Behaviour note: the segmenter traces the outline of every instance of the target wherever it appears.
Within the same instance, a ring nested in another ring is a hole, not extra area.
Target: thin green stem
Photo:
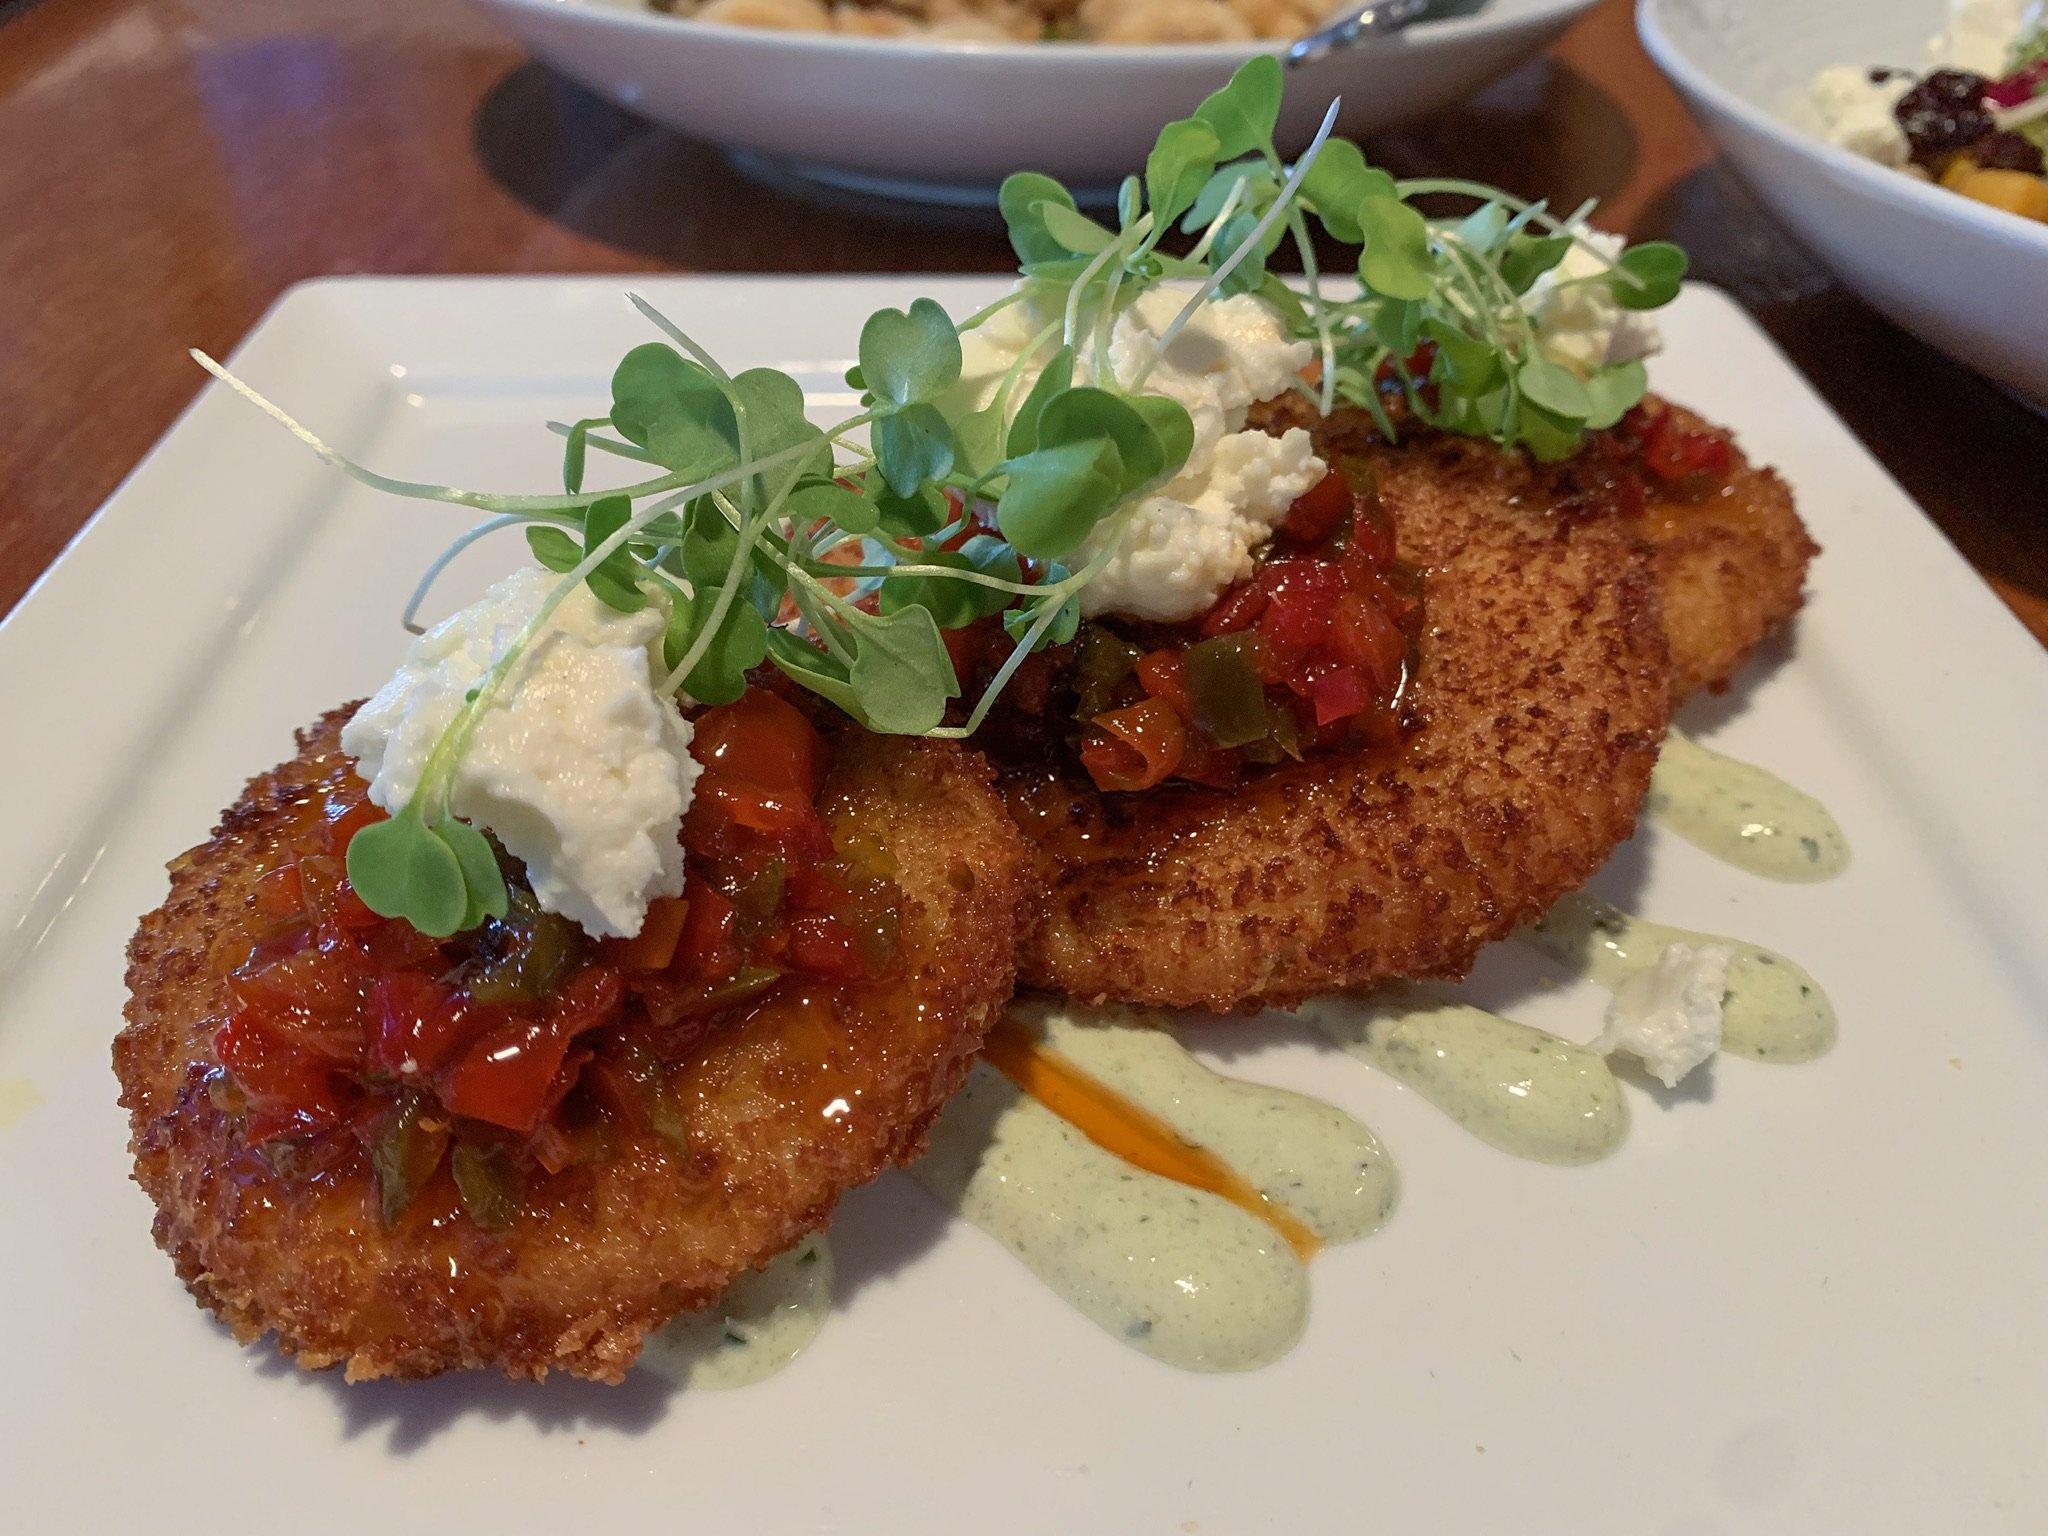
[[[1341,100],[1333,99],[1313,140],[1298,161],[1270,207],[1239,246],[1187,302],[1163,334],[1129,387],[1131,394],[1139,393],[1182,329],[1228,277],[1257,249],[1275,222],[1285,214],[1332,131]]]

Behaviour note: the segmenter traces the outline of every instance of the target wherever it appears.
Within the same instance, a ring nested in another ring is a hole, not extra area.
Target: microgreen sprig
[[[1645,381],[1637,363],[1575,372],[1544,353],[1531,292],[1575,250],[1591,253],[1593,270],[1546,286],[1601,285],[1620,308],[1652,308],[1674,295],[1685,263],[1671,246],[1640,246],[1609,260],[1587,235],[1585,208],[1566,219],[1478,184],[1437,179],[1398,181],[1333,133],[1334,103],[1306,151],[1289,164],[1274,142],[1283,85],[1278,60],[1262,54],[1159,137],[1140,174],[1122,184],[1113,227],[1085,214],[1057,180],[1030,172],[1009,177],[998,198],[1023,279],[1017,290],[957,324],[928,297],[866,318],[847,380],[861,398],[858,413],[826,431],[805,418],[803,387],[779,369],[728,370],[665,313],[630,296],[660,337],[630,350],[615,369],[605,412],[550,427],[563,438],[561,493],[516,496],[397,480],[358,466],[208,357],[199,361],[348,475],[381,491],[489,513],[428,568],[404,613],[409,628],[447,563],[476,540],[516,526],[559,583],[470,693],[435,745],[409,801],[350,843],[350,878],[371,908],[442,936],[506,911],[506,891],[491,842],[452,813],[460,767],[476,733],[563,602],[581,588],[610,612],[660,616],[657,687],[710,705],[736,699],[764,663],[877,732],[967,737],[981,725],[1027,655],[1075,637],[1083,593],[1115,553],[1141,502],[1180,475],[1196,441],[1188,410],[1145,385],[1184,327],[1215,299],[1255,294],[1292,334],[1314,341],[1323,410],[1343,398],[1367,407],[1390,437],[1389,378],[1424,422],[1559,458],[1640,399]],[[963,390],[963,336],[1026,303],[1041,325],[990,392]],[[1110,344],[1119,319],[1147,291],[1167,281],[1193,285],[1169,326],[1117,375]],[[947,633],[998,616],[1013,649],[964,712]],[[1327,297],[1310,222],[1359,251],[1356,296]],[[624,486],[587,486],[592,452],[644,476]],[[1449,194],[1478,205],[1460,219],[1429,219],[1413,200]],[[1268,267],[1289,240],[1304,267],[1300,292]]]

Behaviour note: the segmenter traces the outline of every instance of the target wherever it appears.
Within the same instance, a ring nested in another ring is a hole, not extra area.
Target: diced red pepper
[[[1099,788],[1118,791],[1142,790],[1159,784],[1179,767],[1186,749],[1186,728],[1172,706],[1160,698],[1149,698],[1137,704],[1097,716],[1092,723],[1105,734],[1091,737],[1081,748],[1081,762]]]
[[[1650,423],[1642,447],[1643,462],[1654,477],[1666,483],[1677,483],[1699,475],[1715,480],[1724,477],[1732,466],[1732,453],[1728,440],[1720,434],[1686,430],[1680,426],[1675,415],[1667,410],[1657,414]]]
[[[809,915],[794,919],[787,927],[786,956],[792,968],[835,981],[856,982],[868,979],[867,968],[852,930],[832,916]]]
[[[214,1054],[244,1094],[252,1111],[251,1141],[262,1141],[276,1135],[338,1126],[346,1116],[333,1068],[265,1027],[253,1014],[237,1012],[215,1033]],[[261,1116],[261,1135],[254,1122]]]
[[[1317,543],[1326,538],[1352,510],[1351,489],[1340,474],[1331,471],[1294,502],[1279,527],[1284,534],[1303,543]]]
[[[686,878],[685,897],[688,909],[669,971],[684,981],[709,982],[724,979],[738,970],[742,957],[736,937],[737,910],[731,901],[692,873]]]
[[[1269,601],[1266,592],[1254,582],[1247,582],[1227,591],[1202,620],[1202,633],[1206,638],[1250,628],[1257,620]]]
[[[1340,665],[1320,669],[1310,680],[1310,692],[1318,726],[1326,726],[1362,712],[1371,703],[1371,690],[1356,668]]]
[[[590,966],[570,981],[553,1007],[541,1016],[516,1014],[469,1045],[441,1077],[438,1091],[449,1111],[531,1135],[546,1111],[575,1080],[563,1067],[576,1036],[615,1018],[622,995],[617,972],[606,966]]]
[[[1168,703],[1185,723],[1191,723],[1193,718],[1186,688],[1182,655],[1179,651],[1164,648],[1147,653],[1135,665],[1136,676],[1149,694]]]
[[[1354,591],[1343,594],[1333,608],[1331,632],[1332,648],[1340,660],[1363,673],[1377,692],[1389,695],[1399,683],[1402,665],[1407,653],[1407,640],[1380,604]]]
[[[710,778],[739,781],[809,803],[816,798],[827,768],[827,751],[820,735],[798,709],[775,694],[754,687],[733,703],[706,710],[695,722],[692,750]]]
[[[502,1022],[502,1012],[464,1004],[452,989],[416,972],[403,971],[379,979],[374,988],[373,1006],[377,1032],[369,1055],[372,1067],[385,1074],[419,1080],[436,1071],[475,1034]]]

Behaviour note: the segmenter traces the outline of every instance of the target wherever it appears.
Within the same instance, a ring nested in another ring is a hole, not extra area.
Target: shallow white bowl
[[[2048,227],[1894,172],[1827,144],[1797,124],[1797,105],[1812,74],[1831,63],[1919,67],[1928,37],[1939,29],[1946,7],[1938,0],[1647,0],[1640,0],[1638,18],[1644,44],[1760,200],[1848,285],[1902,326],[2041,406],[2048,407]]]
[[[781,162],[788,171],[842,185],[938,200],[986,200],[1004,175],[1026,167],[1056,176],[1079,189],[1109,186],[1141,166],[1160,125],[1187,114],[1252,54],[1279,44],[1120,46],[1085,44],[984,44],[857,39],[699,24],[647,12],[627,0],[480,0],[535,55],[619,105],[698,137]],[[1283,153],[1305,144],[1333,95],[1344,95],[1341,130],[1354,135],[1458,100],[1549,44],[1592,0],[1489,0],[1444,8],[1459,12],[1291,72],[1280,134]]]

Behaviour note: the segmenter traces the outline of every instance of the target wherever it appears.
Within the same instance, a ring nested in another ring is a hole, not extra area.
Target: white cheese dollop
[[[595,936],[636,936],[653,898],[681,894],[685,873],[679,828],[701,768],[688,751],[693,730],[671,697],[658,693],[664,616],[653,606],[630,616],[608,608],[580,583],[550,617],[480,721],[457,773],[450,802],[454,815],[492,832],[525,866],[540,907],[570,918]],[[473,688],[508,649],[562,578],[530,566],[493,585],[478,602],[448,618],[413,643],[397,672],[343,729],[342,748],[356,758],[375,803],[393,813],[409,803],[431,752]]]
[[[1910,75],[1896,72],[1882,82],[1873,82],[1868,70],[1850,66],[1836,66],[1817,73],[1808,90],[1820,135],[1830,143],[1890,168],[1900,168],[1908,162],[1910,145],[1894,111],[1898,102],[1916,83]]]
[[[1651,1074],[1670,1088],[1720,1049],[1728,968],[1735,955],[1729,945],[1677,943],[1666,944],[1654,965],[1630,976],[1617,987],[1606,1012],[1603,1031],[1592,1047],[1604,1053],[1620,1051],[1636,1056]]]
[[[1548,358],[1584,377],[1603,366],[1644,359],[1662,350],[1661,330],[1649,313],[1623,309],[1604,283],[1581,283],[1574,280],[1599,276],[1622,253],[1626,243],[1622,236],[1589,230],[1582,236],[1594,250],[1575,244],[1556,267],[1538,277],[1524,303],[1537,322],[1537,346]]]
[[[1119,613],[1162,622],[1191,618],[1209,608],[1230,585],[1252,574],[1254,552],[1269,539],[1291,504],[1326,473],[1306,430],[1290,429],[1280,437],[1243,429],[1251,405],[1281,394],[1309,362],[1312,346],[1289,339],[1274,312],[1253,295],[1239,295],[1206,304],[1182,330],[1145,381],[1143,392],[1171,397],[1188,409],[1196,437],[1187,462],[1177,477],[1132,510],[1106,563],[1080,596],[1083,614]],[[963,338],[962,395],[971,409],[990,405],[1006,372],[1054,316],[1028,300],[1012,305]],[[1118,318],[1110,336],[1110,367],[1118,386],[1128,390],[1188,297],[1188,291],[1163,286],[1146,291]],[[1054,347],[1046,344],[1022,368],[1010,400],[1020,405]],[[1076,568],[1101,554],[1110,531],[1099,527],[1071,559]],[[1076,359],[1075,382],[1096,381],[1091,349]]]

